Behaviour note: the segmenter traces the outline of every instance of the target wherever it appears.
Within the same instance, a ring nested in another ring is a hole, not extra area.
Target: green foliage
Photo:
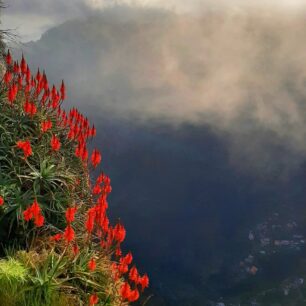
[[[96,259],[97,267],[94,273],[89,271],[87,265],[92,253],[85,249],[72,260],[67,247],[59,255],[54,248],[49,250],[44,249],[39,252],[33,251],[19,251],[15,253],[14,258],[0,261],[0,303],[5,300],[10,301],[7,305],[22,306],[70,306],[85,305],[83,302],[88,300],[88,292],[95,292],[99,294],[100,300],[100,305],[111,306],[120,305],[120,300],[118,297],[118,292],[121,282],[114,283],[111,277],[110,262],[106,255]]]
[[[30,233],[27,225],[23,222],[22,213],[36,198],[40,204],[47,223],[56,228],[63,229],[65,221],[63,213],[68,206],[74,203],[80,204],[86,199],[90,200],[90,190],[87,185],[88,170],[75,155],[71,141],[67,137],[67,130],[55,123],[57,119],[56,112],[46,108],[38,107],[38,112],[32,117],[24,113],[23,106],[25,99],[20,93],[12,106],[6,101],[4,89],[0,94],[0,195],[4,197],[6,202],[5,208],[0,210],[0,234],[0,242],[6,241],[8,233],[11,241],[21,241],[28,238],[26,234]],[[31,139],[33,154],[24,160],[22,152],[16,146],[17,141]],[[61,141],[61,151],[55,152],[50,150],[51,134],[57,134]],[[47,118],[51,119],[53,126],[47,133],[41,133],[41,122]],[[77,178],[81,179],[81,185],[77,189],[74,184]]]
[[[6,261],[5,259],[0,260],[0,304],[10,306],[16,305],[16,302],[19,300],[21,288],[25,285],[27,276],[27,269],[18,261],[9,257]]]
[[[112,265],[111,257],[116,249],[120,253],[120,243],[125,239],[125,229],[121,224],[111,227],[106,214],[107,204],[106,197],[111,191],[110,179],[102,174],[99,185],[91,190],[89,173],[87,143],[88,139],[96,134],[94,127],[90,129],[88,120],[75,109],[68,115],[59,107],[65,96],[63,82],[60,96],[54,85],[50,92],[45,74],[41,77],[32,78],[30,71],[23,58],[19,69],[16,62],[12,65],[8,52],[6,59],[8,69],[0,86],[0,246],[0,305],[13,306],[79,306],[90,305],[119,306],[128,305],[123,300],[136,301],[140,295],[138,289],[147,278],[137,277],[133,284],[134,290],[126,291],[129,295],[121,296],[120,292],[123,282],[122,275],[127,273],[133,257],[128,255],[129,263],[120,260],[124,272],[119,272],[117,264]],[[101,162],[101,156],[97,149],[92,151],[90,164],[95,168]]]

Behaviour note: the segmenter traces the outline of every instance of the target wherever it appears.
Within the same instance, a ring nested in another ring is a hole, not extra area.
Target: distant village
[[[296,253],[301,251],[305,245],[305,238],[298,225],[297,221],[293,220],[287,221],[280,217],[279,213],[276,212],[263,222],[258,224],[253,228],[249,229],[245,236],[251,246],[249,254],[241,259],[233,269],[233,275],[235,275],[235,282],[242,281],[254,277],[262,272],[263,268],[260,263],[266,258],[279,254],[286,253]],[[306,306],[306,296],[304,297],[301,291],[305,286],[304,278],[298,275],[283,280],[279,286],[274,288],[269,288],[250,299],[250,301],[246,304],[227,302],[221,298],[216,302],[212,302],[209,306],[265,306],[269,304],[259,302],[261,298],[270,294],[278,294],[279,296],[288,297],[290,293],[304,300]],[[284,304],[272,304],[276,306]]]

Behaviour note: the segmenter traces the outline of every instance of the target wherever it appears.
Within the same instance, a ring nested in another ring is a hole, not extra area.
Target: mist
[[[20,49],[27,53],[33,68],[42,62],[52,80],[66,79],[72,102],[81,105],[85,103],[102,114],[110,114],[118,118],[148,124],[153,121],[165,122],[175,127],[185,123],[196,125],[208,124],[217,134],[228,142],[230,160],[239,167],[254,168],[257,172],[272,169],[275,163],[285,173],[300,166],[306,154],[305,127],[306,63],[306,24],[303,13],[263,9],[207,11],[199,16],[188,14],[179,14],[159,9],[133,8],[124,6],[104,10],[88,17],[70,21],[47,31],[39,41],[29,43]],[[276,152],[281,154],[277,160],[272,156]]]

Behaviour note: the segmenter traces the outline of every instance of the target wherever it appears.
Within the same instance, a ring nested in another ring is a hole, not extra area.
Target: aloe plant
[[[16,263],[16,268],[24,268],[25,274],[22,280],[16,278],[12,292],[17,291],[18,295],[12,294],[10,303],[17,306],[96,305],[123,306],[138,300],[141,290],[148,286],[148,275],[140,275],[135,266],[131,267],[132,259],[131,252],[123,257],[120,245],[125,239],[125,229],[121,223],[111,226],[106,213],[108,207],[107,196],[112,191],[110,178],[102,172],[94,182],[90,176],[90,170],[96,168],[101,162],[101,153],[95,148],[89,156],[87,144],[96,134],[96,130],[77,109],[72,109],[69,113],[62,109],[62,104],[66,97],[64,81],[58,91],[54,85],[50,91],[46,75],[39,72],[34,77],[22,56],[21,63],[13,62],[9,51],[6,57],[7,68],[0,86],[0,208],[0,241],[3,247],[0,256],[5,257],[5,250],[9,249],[10,256]],[[3,293],[0,289],[0,301],[12,289],[4,286]]]

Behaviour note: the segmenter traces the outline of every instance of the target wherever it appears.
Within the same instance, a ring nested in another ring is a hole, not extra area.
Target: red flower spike
[[[94,195],[97,195],[101,193],[102,192],[102,188],[98,185],[95,185],[92,191]]]
[[[41,127],[41,131],[44,132],[45,132],[52,128],[52,123],[50,119],[47,120],[42,122]]]
[[[102,184],[104,180],[104,175],[105,174],[101,173],[96,180],[96,184]]]
[[[23,74],[25,74],[27,70],[27,65],[23,55],[22,53],[22,59],[20,65],[22,75]]]
[[[10,86],[12,87],[9,87],[8,92],[8,99],[11,104],[13,103],[16,97],[18,90],[18,88],[16,84],[15,83]]]
[[[36,75],[36,80],[38,83],[41,82],[42,77],[40,73],[40,72],[39,68]]]
[[[69,223],[73,222],[75,218],[75,214],[77,210],[77,208],[75,207],[69,207],[66,211],[66,215],[65,213],[67,223]]]
[[[53,151],[58,151],[60,149],[61,145],[61,144],[58,138],[54,135],[52,135],[51,142],[51,147]]]
[[[105,216],[103,220],[102,228],[105,233],[107,233],[109,230],[109,221],[107,217]]]
[[[74,244],[73,246],[73,250],[72,248],[74,256],[76,256],[79,252],[79,248],[77,244]]]
[[[3,78],[6,85],[8,85],[12,79],[12,74],[11,72],[7,70],[5,73]]]
[[[4,200],[2,196],[0,196],[0,206],[3,206],[4,202]]]
[[[121,251],[120,247],[118,247],[115,252],[115,256],[118,257],[120,257],[122,255],[122,251]]]
[[[138,283],[139,284],[141,285],[142,289],[142,291],[146,288],[150,287],[149,286],[149,279],[146,273],[144,276],[143,274],[143,276],[139,278]]]
[[[23,213],[24,220],[27,222],[31,220],[33,218],[33,214],[31,208],[27,208],[29,209],[26,209]]]
[[[28,141],[18,141],[17,143],[17,147],[23,150],[24,154],[24,158],[26,158],[31,155],[32,155],[32,151],[30,142]]]
[[[94,226],[94,222],[96,214],[96,210],[95,207],[93,207],[89,209],[87,213],[87,220],[85,225],[86,227],[87,232],[90,233],[93,231]]]
[[[88,267],[90,271],[94,271],[96,268],[96,263],[94,259],[95,258],[91,258],[89,262],[88,263]]]
[[[55,98],[57,93],[55,85],[52,86],[51,94],[51,98],[54,99],[54,96]]]
[[[19,61],[15,62],[14,61],[13,72],[16,74],[20,73],[21,69],[20,71],[20,67],[18,62]]]
[[[105,185],[110,185],[111,181],[111,180],[107,175],[106,177],[105,175],[104,180]]]
[[[84,162],[87,161],[88,156],[88,152],[86,148],[87,147],[84,147],[81,158],[83,162],[84,160]]]
[[[124,274],[128,272],[128,265],[126,264],[120,264],[118,268],[118,271],[122,274]]]
[[[118,224],[117,224],[114,229],[114,239],[120,243],[124,241],[126,235],[126,231],[124,227],[122,226],[124,225]]]
[[[65,239],[67,243],[69,243],[74,240],[75,236],[75,233],[72,227],[70,226],[72,225],[68,225],[65,230],[64,233],[64,239]]]
[[[34,200],[33,204],[30,206],[32,207],[30,207],[34,217],[38,217],[41,213],[41,209],[37,201],[38,200]]]
[[[91,156],[91,161],[94,168],[100,163],[102,158],[100,152],[96,149],[94,149]]]
[[[129,302],[134,302],[139,299],[139,291],[136,289],[135,289],[131,291],[129,296],[128,298]]]
[[[24,110],[26,114],[27,112],[27,114],[32,116],[36,114],[37,113],[37,109],[35,104],[26,100],[26,102],[24,104]]]
[[[7,65],[11,65],[12,63],[12,57],[10,53],[10,50],[8,50],[6,57],[6,61]]]
[[[96,305],[98,303],[99,299],[97,295],[98,294],[94,294],[90,295],[89,301],[89,305],[92,306]]]
[[[132,263],[133,257],[130,251],[123,259],[123,262],[128,265],[130,265]]]
[[[27,64],[26,73],[26,83],[29,84],[31,80],[31,72],[29,67]]]
[[[139,276],[139,274],[137,268],[134,266],[133,266],[130,271],[129,274],[129,279],[135,283],[137,283]]]
[[[130,296],[131,292],[131,290],[130,285],[126,282],[124,282],[124,283],[121,287],[120,293],[123,299],[124,299],[128,300]]]
[[[90,134],[92,137],[96,136],[96,129],[94,125],[93,126],[91,130],[90,129]]]
[[[50,237],[50,241],[53,241],[58,242],[62,237],[63,236],[59,233],[57,234],[56,234]]]
[[[36,216],[34,220],[35,225],[38,227],[42,227],[44,223],[44,218],[41,214],[37,216]]]
[[[60,91],[61,95],[60,99],[61,97],[61,100],[65,100],[66,98],[66,91],[64,81],[62,80]]]

